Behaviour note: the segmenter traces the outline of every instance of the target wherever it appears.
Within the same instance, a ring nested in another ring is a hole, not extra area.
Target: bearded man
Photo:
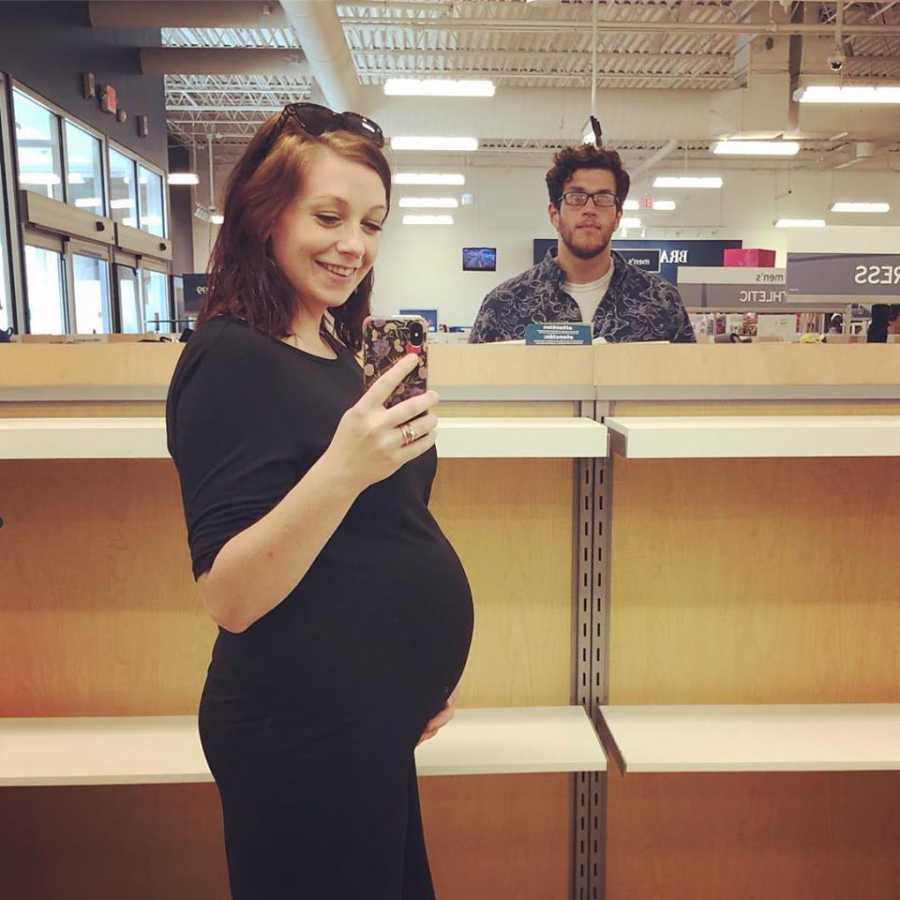
[[[584,322],[592,324],[592,335],[613,342],[667,341],[692,342],[697,341],[677,288],[657,275],[633,266],[609,247],[620,220],[631,181],[616,151],[591,145],[565,147],[555,155],[553,167],[545,174],[549,195],[548,215],[559,236],[556,256],[551,249],[540,263],[496,287],[485,297],[470,336],[469,343],[524,339],[526,326],[533,323]]]

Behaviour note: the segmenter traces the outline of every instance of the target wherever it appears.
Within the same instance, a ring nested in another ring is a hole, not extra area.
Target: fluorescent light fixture
[[[451,215],[406,215],[402,217],[402,225],[454,225],[454,220]]]
[[[708,189],[721,189],[723,185],[723,179],[719,176],[658,176],[654,181],[653,188],[685,188]]]
[[[642,226],[641,219],[637,217],[624,217],[620,220],[619,227],[620,229],[641,228]]]
[[[742,140],[727,140],[716,142],[713,146],[713,153],[717,155],[746,156],[796,156],[801,146],[795,141],[764,141]]]
[[[858,104],[900,104],[900,85],[869,86],[857,85],[811,85],[797,89],[793,96],[796,101],[805,103]]]
[[[135,204],[133,200],[129,198],[119,198],[111,201],[110,204],[111,209],[129,209],[133,208]]]
[[[91,208],[101,206],[102,200],[96,197],[89,197],[87,198],[79,198],[74,201],[74,206],[81,208]]]
[[[459,202],[454,198],[405,197],[400,199],[398,205],[402,208],[422,209],[435,208],[455,209],[459,207]]]
[[[197,173],[187,172],[175,172],[168,174],[167,179],[169,185],[178,186],[195,185],[199,185],[199,177]]]
[[[776,228],[820,228],[825,227],[826,223],[824,219],[804,219],[780,218],[774,223]]]
[[[224,215],[217,213],[211,213],[209,221],[213,224],[220,225],[224,223]]]
[[[50,186],[60,185],[61,181],[60,176],[53,173],[30,173],[26,172],[19,175],[19,184],[33,185]]]
[[[419,96],[442,97],[493,97],[495,93],[495,87],[493,82],[489,80],[429,79],[424,80],[413,79],[391,78],[384,83],[384,94],[388,96]]]
[[[838,213],[886,213],[890,211],[890,204],[886,202],[854,202],[841,201],[832,203],[831,211]]]
[[[408,185],[445,186],[461,186],[465,185],[465,176],[461,174],[447,173],[448,174],[436,173],[395,173],[392,178],[393,184]]]
[[[478,151],[478,138],[471,137],[407,136],[391,137],[391,150],[445,151],[458,152]]]
[[[676,202],[669,200],[653,200],[652,205],[653,211],[674,211],[676,208]],[[636,200],[631,199],[624,202],[623,207],[624,211],[636,211],[640,209],[640,203]]]

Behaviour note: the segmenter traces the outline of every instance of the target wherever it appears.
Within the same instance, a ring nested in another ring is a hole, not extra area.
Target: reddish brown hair
[[[222,223],[208,265],[207,295],[197,319],[197,327],[215,316],[230,315],[243,319],[254,329],[279,339],[291,333],[297,305],[296,293],[276,264],[271,251],[271,233],[278,218],[302,191],[310,162],[321,147],[349,160],[372,168],[382,180],[390,207],[391,174],[389,164],[380,149],[367,139],[343,130],[316,136],[309,135],[290,119],[280,123],[276,114],[261,127],[228,178]],[[370,297],[375,277],[371,269],[343,305],[330,311],[336,336],[355,352],[361,348],[363,319],[370,313]],[[281,132],[273,141],[273,132],[280,127]]]

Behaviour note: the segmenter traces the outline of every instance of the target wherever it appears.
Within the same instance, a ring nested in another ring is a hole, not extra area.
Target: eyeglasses
[[[372,120],[357,113],[348,111],[337,113],[327,107],[315,103],[301,102],[286,105],[283,110],[270,136],[270,146],[280,134],[287,122],[291,120],[297,123],[303,131],[313,136],[319,136],[326,133],[344,130],[367,138],[380,148],[384,147],[385,139],[381,128]]]
[[[599,191],[591,193],[575,190],[561,194],[561,200],[573,207],[584,207],[591,198],[595,207],[604,208],[610,208],[617,205],[617,199],[614,193],[607,191]]]

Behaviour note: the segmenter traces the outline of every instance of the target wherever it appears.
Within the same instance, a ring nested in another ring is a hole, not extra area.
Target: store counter
[[[419,752],[423,806],[435,879],[442,900],[547,900],[605,887],[607,897],[719,898],[779,884],[771,896],[891,899],[900,829],[896,775],[883,770],[786,772],[680,769],[623,764],[631,752],[632,708],[676,706],[684,717],[667,718],[655,750],[680,728],[688,747],[698,708],[736,707],[752,717],[777,704],[800,713],[814,703],[844,708],[900,702],[895,635],[900,634],[896,539],[900,531],[900,358],[891,346],[748,345],[551,347],[436,345],[430,349],[430,383],[440,392],[439,471],[430,507],[464,562],[476,601],[476,633],[455,722]],[[164,401],[180,343],[0,346],[0,554],[8,560],[0,651],[0,742],[14,733],[19,754],[0,755],[5,815],[0,837],[8,847],[31,841],[7,880],[21,893],[36,863],[52,897],[71,878],[65,849],[78,832],[82,857],[96,853],[110,873],[92,895],[105,900],[133,871],[150,872],[155,896],[177,896],[185,864],[211,897],[222,896],[224,871],[216,797],[192,737],[194,716],[215,629],[197,599],[190,572],[176,472],[165,451]],[[606,741],[607,758],[583,708]]]

